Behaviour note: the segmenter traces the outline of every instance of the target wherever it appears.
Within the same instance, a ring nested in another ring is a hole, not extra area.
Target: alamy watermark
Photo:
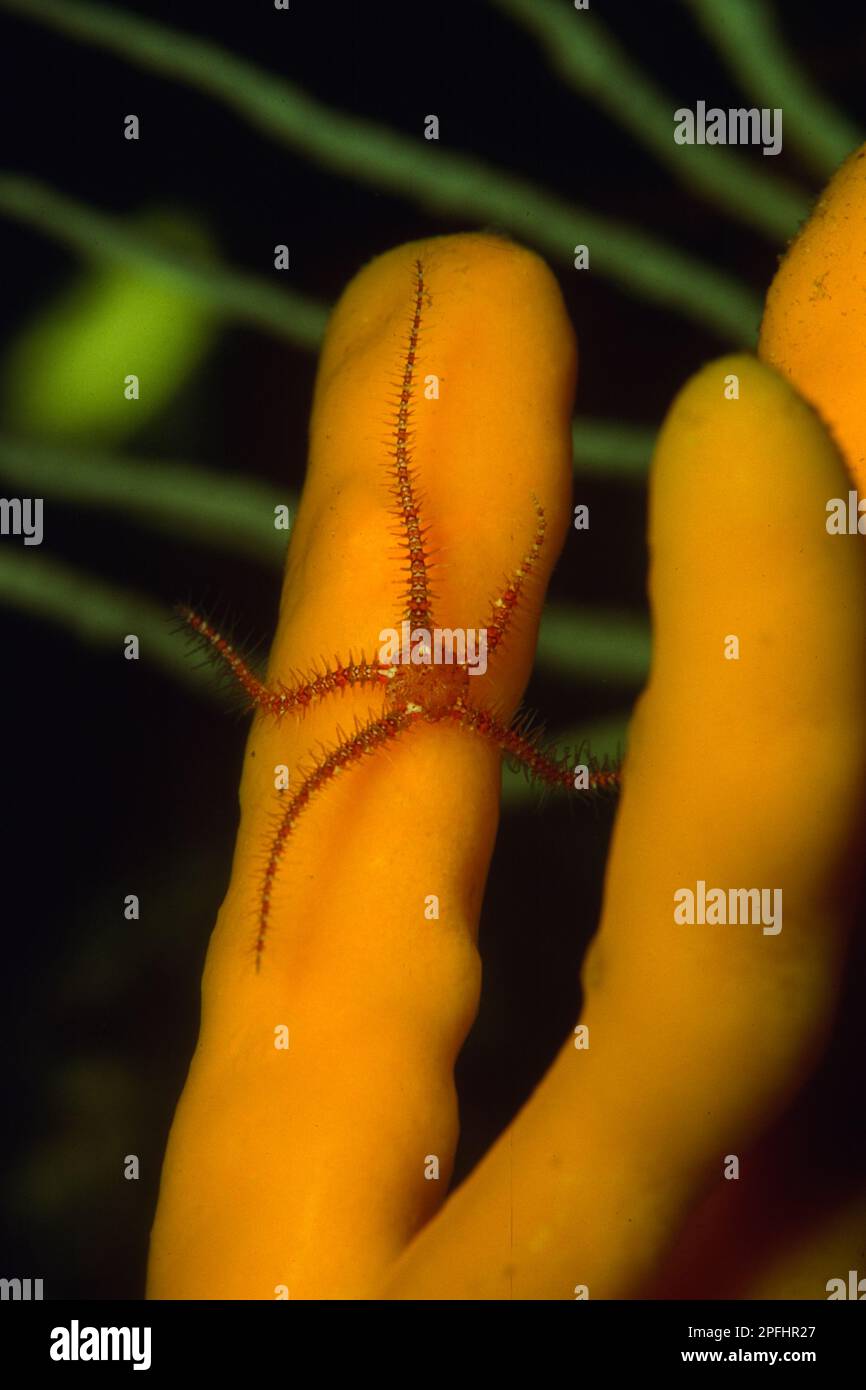
[[[379,662],[387,666],[401,664],[424,665],[456,664],[467,668],[469,675],[483,675],[487,668],[487,629],[413,628],[409,621],[403,621],[400,631],[392,628],[380,630]]]
[[[51,1332],[50,1358],[55,1361],[131,1361],[133,1371],[146,1370],[151,1367],[151,1345],[152,1329],[148,1327],[109,1327],[81,1326],[77,1319],[73,1319],[69,1326],[55,1326]]]
[[[678,924],[736,925],[741,924],[763,925],[763,935],[776,935],[781,932],[783,923],[782,889],[707,888],[705,880],[698,880],[696,889],[680,888],[674,892],[674,921]]]
[[[861,499],[856,489],[848,490],[847,499],[833,498],[827,501],[826,506],[827,516],[825,524],[827,533],[831,535],[866,534],[866,498]]]
[[[0,498],[0,535],[8,535],[23,536],[25,545],[41,545],[43,538],[43,499]]]
[[[866,1300],[866,1278],[861,1278],[857,1270],[848,1270],[847,1282],[843,1277],[830,1278],[825,1286],[829,1302],[837,1299],[862,1301]]]
[[[0,1301],[43,1301],[43,1279],[19,1278],[0,1278]]]
[[[674,139],[677,144],[740,145],[761,145],[763,155],[777,155],[782,150],[783,132],[783,108],[733,108],[726,110],[713,107],[708,109],[705,101],[698,101],[694,110],[687,108],[678,108],[674,113]]]

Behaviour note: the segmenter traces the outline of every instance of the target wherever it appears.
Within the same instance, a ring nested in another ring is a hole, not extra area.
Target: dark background
[[[4,707],[3,970],[5,1161],[1,1274],[45,1278],[47,1297],[140,1297],[165,1137],[197,1034],[199,981],[207,939],[228,880],[245,726],[146,663],[130,663],[0,606]],[[478,0],[430,5],[301,3],[283,15],[266,0],[226,5],[146,0],[126,8],[210,38],[301,85],[338,110],[359,112],[420,140],[425,113],[440,115],[441,143],[519,173],[573,201],[663,236],[764,291],[780,248],[682,190],[630,137],[561,83],[517,26]],[[151,200],[188,208],[209,226],[228,265],[282,281],[272,267],[275,243],[291,245],[293,286],[331,303],[366,259],[405,240],[464,228],[337,176],[259,134],[213,101],[50,31],[0,14],[5,61],[4,163],[106,211],[132,212]],[[551,801],[504,815],[481,921],[486,990],[480,1016],[458,1065],[463,1124],[458,1174],[464,1174],[530,1091],[575,1020],[578,965],[597,919],[610,808],[578,812]],[[190,387],[132,441],[130,452],[189,459],[300,489],[315,357],[255,330],[226,323]],[[694,323],[631,298],[600,277],[572,272],[566,247],[557,271],[581,343],[580,413],[655,426],[686,376],[728,346]],[[279,582],[274,570],[151,532],[142,524],[48,499],[45,550],[116,585],[145,591],[166,606],[187,595],[225,604],[241,628],[267,640],[275,621]],[[593,523],[579,545],[567,545],[550,590],[554,598],[645,612],[645,491],[636,483],[592,480],[579,486]],[[749,105],[689,16],[675,3],[593,5],[634,57],[682,104]],[[866,124],[864,21],[858,7],[844,2],[781,6],[785,32],[809,71],[849,116]],[[9,339],[75,275],[78,263],[69,251],[15,223],[1,222],[5,330]],[[636,692],[600,682],[581,684],[536,676],[527,696],[554,728],[572,727],[626,707]],[[764,162],[816,189],[815,180],[787,153]],[[122,139],[122,117],[138,112],[147,135],[135,144]],[[142,921],[124,921],[122,898],[133,891],[142,897]],[[141,1181],[121,1180],[126,1153],[141,1157]]]

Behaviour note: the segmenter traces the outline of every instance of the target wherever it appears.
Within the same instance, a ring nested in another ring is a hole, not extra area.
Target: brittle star
[[[465,660],[436,665],[371,661],[343,662],[340,658],[297,683],[270,686],[259,679],[235,649],[202,615],[183,605],[178,612],[242,687],[251,705],[278,719],[288,713],[302,714],[310,705],[352,685],[385,687],[385,709],[316,760],[284,807],[269,847],[258,903],[255,963],[258,972],[270,924],[272,890],[287,844],[311,798],[334,776],[399,737],[419,721],[452,723],[483,738],[526,768],[531,777],[548,785],[573,789],[573,773],[566,755],[557,758],[541,751],[524,718],[502,723],[490,709],[470,702],[470,670]],[[391,490],[408,579],[403,596],[403,620],[429,634],[436,626],[430,577],[431,561],[425,542],[429,527],[422,522],[421,500],[417,485],[417,470],[412,461],[410,429],[423,304],[426,292],[423,263],[415,262],[414,306],[391,425]],[[536,529],[532,545],[504,589],[493,598],[485,631],[487,656],[493,657],[506,638],[526,582],[539,560],[547,526],[543,507],[536,501]],[[586,789],[603,791],[619,788],[619,770],[593,766],[587,770]]]

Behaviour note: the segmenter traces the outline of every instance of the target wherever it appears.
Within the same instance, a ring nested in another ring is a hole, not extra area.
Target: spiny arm
[[[519,603],[524,585],[537,563],[541,553],[546,531],[546,520],[544,510],[536,499],[536,530],[532,545],[504,589],[492,600],[490,614],[486,623],[488,653],[492,654],[500,647],[506,636]]]
[[[363,656],[357,661],[344,662],[336,656],[332,665],[325,663],[324,671],[302,676],[290,685],[281,681],[273,688],[261,681],[230,643],[202,616],[186,605],[178,606],[178,612],[199,640],[206,651],[220,662],[244,691],[251,705],[260,708],[277,718],[290,711],[302,712],[310,705],[332,693],[351,686],[383,684],[389,680],[391,669],[376,661],[370,662]]]
[[[493,743],[504,753],[520,762],[533,778],[548,785],[574,789],[574,769],[571,758],[566,754],[556,758],[542,752],[536,739],[521,730],[519,724],[510,726],[499,721],[486,711],[458,705],[449,714],[454,722]],[[622,775],[617,768],[594,767],[587,766],[588,789],[600,791],[618,791]]]
[[[429,557],[425,547],[426,529],[422,523],[420,502],[412,460],[413,435],[409,425],[412,413],[416,362],[420,332],[422,304],[425,292],[423,265],[419,258],[415,263],[415,290],[414,307],[401,376],[397,385],[398,392],[390,452],[393,462],[391,491],[396,504],[392,514],[397,518],[400,538],[407,555],[408,586],[404,592],[404,606],[403,617],[423,627],[433,627],[432,598],[429,582]]]
[[[416,715],[399,710],[370,721],[359,728],[352,736],[342,740],[329,752],[322,757],[303,778],[298,788],[289,798],[281,814],[270,844],[259,901],[257,933],[255,943],[255,967],[259,971],[269,925],[272,891],[286,844],[300,817],[313,797],[338,773],[354,765],[386,743],[394,739],[414,722]]]

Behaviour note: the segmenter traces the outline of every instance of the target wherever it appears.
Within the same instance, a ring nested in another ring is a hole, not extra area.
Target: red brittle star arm
[[[274,687],[261,680],[226,637],[203,616],[187,605],[178,605],[178,613],[206,649],[228,672],[245,694],[250,704],[275,717],[280,717],[289,711],[301,712],[314,702],[351,687],[381,684],[388,679],[388,669],[380,661],[368,661],[363,654],[358,661],[343,661],[336,656],[332,663],[325,661],[323,670],[294,676],[290,683],[279,681]]]
[[[499,721],[486,711],[460,705],[452,709],[449,716],[453,722],[492,743],[505,754],[520,763],[533,779],[548,786],[569,790],[575,789],[575,765],[565,753],[557,758],[541,750],[536,739],[521,732],[520,728]],[[617,791],[622,777],[616,768],[587,767],[585,782],[580,783],[581,788],[597,791]]]
[[[512,573],[504,588],[495,597],[490,604],[486,625],[487,639],[487,651],[489,656],[498,650],[508,633],[523,596],[527,582],[537,568],[542,551],[547,525],[543,507],[535,500],[536,528],[533,543],[520,564]]]

